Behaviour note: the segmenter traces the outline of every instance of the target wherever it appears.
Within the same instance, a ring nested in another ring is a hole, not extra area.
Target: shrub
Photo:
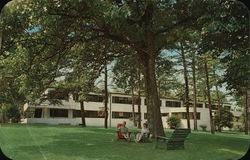
[[[219,119],[219,111],[216,111],[215,118],[214,116],[215,121],[215,125],[217,126],[224,127],[228,127],[230,130],[233,126],[233,123],[232,122],[234,117],[232,113],[226,108],[221,108],[220,115],[220,122]]]
[[[172,129],[178,128],[180,126],[180,122],[181,122],[180,118],[179,118],[175,116],[172,116],[167,119],[167,123],[170,127]]]
[[[199,126],[201,127],[199,128],[202,128],[203,131],[206,131],[207,125],[203,124]]]
[[[7,104],[4,110],[4,114],[7,118],[12,120],[12,122],[18,122],[18,120],[19,120],[21,116],[19,110],[17,106],[12,104],[8,104],[8,106]]]

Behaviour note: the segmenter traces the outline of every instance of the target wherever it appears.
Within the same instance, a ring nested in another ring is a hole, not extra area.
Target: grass
[[[68,126],[56,126],[34,125],[5,125],[0,125],[0,145],[4,153],[11,158],[15,160],[69,160],[143,160],[212,160],[234,160],[243,156],[247,151],[249,143],[249,137],[241,133],[236,134],[224,133],[217,133],[213,136],[208,132],[193,132],[189,135],[189,139],[185,141],[185,150],[176,150],[154,149],[154,142],[152,143],[139,144],[132,142],[116,141],[115,138],[114,128],[106,129],[94,127],[90,127],[84,128]],[[170,136],[172,132],[171,130],[166,130],[167,136]]]

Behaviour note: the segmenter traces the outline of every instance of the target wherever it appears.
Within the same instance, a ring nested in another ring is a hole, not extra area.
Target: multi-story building
[[[31,123],[54,124],[64,124],[77,125],[81,124],[81,118],[80,103],[76,102],[71,95],[68,101],[62,100],[62,105],[51,105],[47,100],[39,105],[34,105],[24,104],[24,111],[28,113],[30,110],[33,113],[23,119],[23,123]],[[119,123],[126,121],[128,126],[134,125],[131,119],[132,115],[132,100],[131,95],[128,95],[120,93],[109,93],[108,106],[108,125],[111,127],[115,127]],[[89,102],[84,102],[86,126],[104,126],[104,108],[103,97],[101,94],[91,93],[89,95]],[[183,104],[181,100],[176,99],[160,98],[162,120],[164,128],[168,128],[167,122],[167,118],[172,115],[178,116],[181,120],[181,127],[187,128],[187,124],[186,115],[187,117],[186,109]],[[202,129],[198,126],[202,125],[206,125],[208,130],[210,130],[210,123],[209,110],[205,102],[198,102],[197,109],[197,117],[198,129]],[[141,99],[141,118],[143,124],[147,119],[147,103],[146,98],[142,96]],[[192,103],[190,103],[190,118],[191,128],[193,128],[193,110]],[[138,108],[136,103],[135,105],[135,111],[138,115]],[[228,104],[223,104],[223,107],[232,107]],[[213,109],[216,109],[216,104],[213,104]]]

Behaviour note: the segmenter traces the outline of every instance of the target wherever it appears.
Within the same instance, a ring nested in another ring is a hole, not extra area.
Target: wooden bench
[[[156,143],[155,148],[158,148],[159,144],[160,143],[164,143],[166,146],[167,150],[182,149],[184,149],[184,142],[187,138],[188,134],[192,131],[190,129],[180,128],[176,129],[175,129],[170,138],[159,136],[156,137]]]

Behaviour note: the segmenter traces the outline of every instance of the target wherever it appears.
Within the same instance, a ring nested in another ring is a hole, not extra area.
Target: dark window
[[[173,101],[166,101],[166,107],[181,107],[181,102]]]
[[[167,116],[168,118],[169,114],[170,113],[161,113],[162,117]]]
[[[202,103],[198,103],[197,102],[196,107],[201,108],[203,108],[203,104]],[[193,107],[193,103],[189,103],[189,106],[192,107]]]
[[[176,112],[171,114],[173,115],[171,116],[179,117],[177,118],[183,119],[183,116],[181,112]]]
[[[91,102],[103,102],[103,96],[97,95],[88,95],[87,98],[88,96],[88,101]]]
[[[211,105],[211,109],[214,110],[218,109],[218,105]],[[206,103],[205,108],[209,108],[209,104]]]
[[[198,103],[197,106],[199,108],[203,108],[203,104],[202,103]]]
[[[128,119],[132,117],[132,112],[112,112],[112,118],[119,118]]]
[[[148,119],[148,114],[146,113],[144,113],[144,119]]]
[[[112,99],[112,103],[116,103],[127,104],[132,104],[132,98],[128,97],[119,97],[113,96]]]
[[[68,110],[66,109],[50,109],[50,117],[68,117]]]
[[[85,110],[84,113],[85,118],[104,118],[104,112],[102,111],[97,111]],[[73,118],[81,117],[81,110],[74,110],[73,113]]]
[[[38,108],[36,110],[35,108],[34,118],[41,118],[42,116],[42,109]]]
[[[177,113],[172,113],[172,116],[175,116],[181,119],[187,119],[187,113],[183,112],[175,112]],[[190,119],[194,119],[193,113],[189,113],[189,115]],[[196,115],[197,115],[197,120],[201,119],[200,118],[200,114],[198,111]]]

